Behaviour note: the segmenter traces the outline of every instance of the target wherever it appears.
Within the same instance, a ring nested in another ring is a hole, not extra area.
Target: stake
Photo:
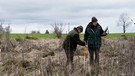
[[[86,44],[84,47],[84,68],[85,70],[86,62]]]

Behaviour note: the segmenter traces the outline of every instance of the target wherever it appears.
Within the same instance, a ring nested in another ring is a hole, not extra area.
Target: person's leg
[[[70,51],[70,62],[73,63],[74,51]]]
[[[91,49],[89,49],[90,57],[90,65],[91,69],[90,76],[93,76],[94,74],[94,51],[91,47]]]
[[[70,62],[69,57],[69,50],[65,50],[66,58],[67,59],[66,62],[66,66],[69,65],[69,60]]]
[[[96,76],[98,76],[99,70],[99,50],[101,49],[97,48],[96,47],[95,54],[95,64],[96,70],[95,68],[96,72]]]
[[[70,64],[69,62],[70,66],[70,73],[72,73],[74,68],[73,59],[74,55],[74,51],[70,51]]]
[[[66,65],[72,64],[73,62],[74,52],[69,50],[66,50],[66,56],[67,58]]]
[[[66,63],[65,72],[65,76],[68,76],[68,74],[73,72],[73,60],[74,52],[69,50],[65,50],[67,60]]]
[[[99,48],[96,48],[95,51],[95,63],[99,65]]]
[[[93,65],[94,63],[94,50],[93,49],[89,49],[90,57],[90,65]]]
[[[74,51],[71,51],[69,50],[66,55],[67,55],[67,61],[66,65],[67,69],[67,73],[73,73],[73,67],[74,69],[73,63]]]

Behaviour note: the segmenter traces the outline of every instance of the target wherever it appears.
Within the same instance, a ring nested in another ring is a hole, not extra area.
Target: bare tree
[[[0,20],[0,38],[1,38],[5,31],[3,27],[4,21],[5,20]]]
[[[5,32],[7,41],[9,42],[10,36],[9,37],[11,30],[10,25],[9,25],[5,27]]]
[[[6,33],[10,34],[11,30],[10,26],[9,24],[6,28],[5,26],[5,33]]]
[[[64,29],[63,30],[63,25],[65,24],[61,23],[55,23],[53,24],[52,25],[53,29],[53,33],[57,35],[56,36],[57,38],[61,38],[62,37],[62,33]]]
[[[10,25],[9,23],[8,26],[5,27],[5,31],[6,39],[6,47],[7,45],[6,51],[11,51],[11,50],[14,46],[12,42],[10,40],[10,34],[11,30]]]
[[[130,24],[131,26],[131,22],[132,23],[130,18],[127,13],[122,13],[119,18],[118,22],[117,23],[118,26],[122,26],[123,28],[123,33],[125,33],[127,29],[127,26],[128,28]]]

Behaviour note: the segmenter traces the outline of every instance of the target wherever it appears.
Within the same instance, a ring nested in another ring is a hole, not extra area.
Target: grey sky
[[[53,24],[55,22],[61,22],[65,24],[71,23],[70,24],[70,29],[71,29],[76,26],[81,25],[83,25],[85,29],[86,26],[89,22],[92,16],[96,16],[97,17],[99,22],[103,28],[104,30],[108,25],[110,32],[122,32],[122,28],[121,27],[117,27],[117,23],[116,23],[118,19],[120,14],[124,12],[127,13],[135,22],[135,13],[134,15],[135,9],[135,0],[0,0],[0,19],[4,19],[5,21],[5,25],[6,27],[9,22],[11,24],[12,32],[18,32],[24,33],[24,32],[26,28],[26,32],[29,32],[33,30],[39,30],[44,33],[47,28],[49,31],[53,31],[50,29],[52,29],[51,24]],[[134,32],[135,28],[134,30],[135,25],[131,25],[128,29],[127,32]],[[65,26],[65,32],[66,31],[69,29],[66,29],[67,26]]]

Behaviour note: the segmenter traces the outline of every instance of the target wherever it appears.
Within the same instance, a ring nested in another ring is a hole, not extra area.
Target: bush
[[[37,37],[27,36],[26,35],[25,39],[35,40],[39,39]]]
[[[5,31],[5,30],[2,25],[1,23],[0,28],[0,38],[1,38]]]
[[[23,68],[28,72],[32,72],[33,70],[38,69],[38,66],[37,65],[33,65],[32,61],[26,60],[21,60],[18,65]]]
[[[62,37],[63,27],[63,23],[56,23],[52,24],[54,35],[55,33],[57,38],[61,38]]]
[[[54,56],[55,54],[53,51],[52,52],[44,53],[42,55],[43,58],[50,56]]]
[[[13,66],[21,68],[24,68],[24,70],[27,70],[25,71],[30,72],[36,69],[38,69],[38,66],[36,65],[32,65],[34,64],[30,61],[28,60],[20,60],[22,61],[18,60],[8,60],[4,62],[2,66],[4,66],[3,71],[4,72],[5,71],[9,71],[11,68]]]
[[[31,66],[31,61],[25,60],[23,60],[19,62],[19,65],[24,68],[27,68]]]
[[[45,34],[49,34],[49,32],[50,31],[46,30]]]
[[[14,65],[18,62],[15,60],[8,60],[4,62],[2,66],[8,66],[14,64]]]

